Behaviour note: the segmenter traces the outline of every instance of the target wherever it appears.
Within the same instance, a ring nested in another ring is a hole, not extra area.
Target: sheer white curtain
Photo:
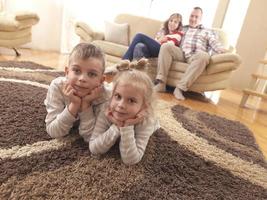
[[[151,8],[149,16],[152,18],[163,20],[167,19],[172,13],[180,13],[183,17],[183,24],[188,24],[188,22],[189,16],[193,8],[197,6],[202,8],[203,12],[203,16],[202,21],[203,25],[208,26],[206,27],[211,27],[215,14],[219,0],[163,0],[165,1],[159,0],[152,0]]]
[[[74,29],[76,18],[76,13],[74,1],[67,0],[62,6],[63,8],[62,17],[61,36],[60,45],[60,52],[63,53],[69,53],[73,47],[74,46],[79,42],[79,38],[78,37],[75,33],[75,29]]]
[[[223,24],[223,26],[222,28],[229,33],[231,33],[232,34],[228,34],[229,43],[234,46],[236,45],[238,39],[243,23],[250,1],[251,0],[244,0],[240,1],[230,1]],[[237,11],[238,9],[238,13]]]
[[[4,11],[5,5],[5,0],[0,0],[0,12],[3,11]]]

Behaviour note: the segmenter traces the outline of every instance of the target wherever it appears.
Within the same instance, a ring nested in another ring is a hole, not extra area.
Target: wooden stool
[[[252,79],[249,85],[249,88],[243,90],[243,96],[241,100],[240,105],[242,107],[246,104],[247,98],[248,100],[249,95],[257,96],[263,98],[263,99],[267,99],[267,95],[265,92],[264,94],[266,87],[267,75],[263,75],[258,73],[253,73],[252,75]],[[265,80],[265,85],[264,83],[263,91],[261,92],[256,91],[257,89],[258,84],[260,80]],[[264,68],[267,64],[267,60],[261,60],[260,62],[263,66]]]

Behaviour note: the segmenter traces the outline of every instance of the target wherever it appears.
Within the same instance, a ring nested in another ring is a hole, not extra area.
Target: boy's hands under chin
[[[96,100],[96,99],[100,98],[104,91],[104,89],[102,85],[101,85],[99,86],[98,86],[91,91],[85,96],[82,98],[81,107],[81,111],[85,110],[86,109],[91,106],[92,101]]]
[[[62,90],[64,95],[70,99],[70,105],[68,107],[70,113],[75,117],[77,116],[77,114],[79,111],[81,104],[82,100],[79,96],[75,95],[75,90],[67,81],[65,84],[64,82],[63,88]]]
[[[136,117],[131,119],[127,119],[124,123],[124,126],[128,126],[135,125],[143,121],[148,115],[147,109],[142,109],[136,116]]]

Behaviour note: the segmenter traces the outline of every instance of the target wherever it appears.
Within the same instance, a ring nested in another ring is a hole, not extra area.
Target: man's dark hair
[[[200,10],[203,15],[203,11],[202,8],[198,7],[194,7],[194,10]]]

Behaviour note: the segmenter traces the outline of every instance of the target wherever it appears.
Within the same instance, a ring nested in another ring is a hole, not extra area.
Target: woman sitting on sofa
[[[147,64],[147,60],[146,58],[154,57],[158,57],[159,52],[161,44],[166,43],[172,43],[177,46],[179,46],[183,34],[180,30],[182,29],[182,16],[178,13],[174,13],[164,22],[163,26],[157,34],[156,33],[155,39],[151,38],[144,34],[140,33],[136,34],[131,43],[128,49],[125,54],[124,53],[123,59],[118,65],[119,67],[122,66],[131,64],[141,66],[143,66]],[[131,62],[132,60],[136,60],[136,62]]]

